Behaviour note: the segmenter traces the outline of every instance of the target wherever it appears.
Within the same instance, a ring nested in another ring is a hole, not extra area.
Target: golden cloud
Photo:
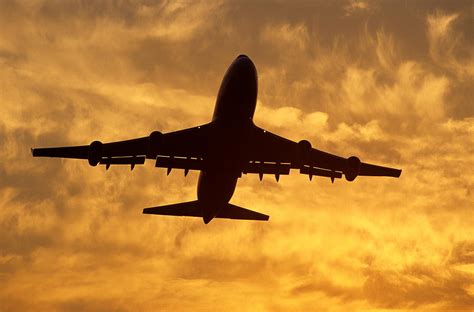
[[[474,306],[473,171],[474,138],[472,20],[469,2],[426,3],[409,1],[405,6],[389,2],[347,1],[270,5],[265,2],[168,3],[3,1],[0,5],[0,143],[0,311],[69,310],[246,310],[253,311],[324,310],[329,311],[378,310],[467,311]],[[404,168],[401,179],[358,178],[354,183],[313,180],[294,174],[277,181],[266,175],[262,183],[253,175],[242,176],[231,202],[272,215],[268,224],[215,220],[205,227],[199,219],[152,217],[140,214],[143,207],[195,199],[197,174],[173,171],[170,176],[148,164],[131,172],[129,168],[93,169],[86,162],[32,158],[28,149],[33,146],[86,144],[96,139],[111,141],[146,135],[154,130],[169,131],[205,123],[210,119],[220,81],[229,63],[240,53],[250,54],[259,72],[259,97],[255,122],[266,129],[295,140],[309,139],[315,147],[345,156],[358,155],[362,160]]]

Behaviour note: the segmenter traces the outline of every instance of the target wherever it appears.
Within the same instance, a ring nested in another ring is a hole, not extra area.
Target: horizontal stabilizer
[[[146,214],[167,215],[172,216],[185,216],[202,217],[202,211],[198,204],[198,201],[193,201],[189,202],[186,202],[168,205],[148,208],[143,209],[143,213]]]
[[[143,211],[144,214],[169,215],[170,216],[180,216],[203,217],[203,211],[201,207],[199,201],[190,201],[192,202],[187,202],[162,206],[157,207],[145,208]],[[245,220],[256,220],[267,221],[270,217],[267,215],[250,210],[230,204],[226,204],[219,212],[215,217],[216,218],[238,219]]]
[[[246,220],[253,220],[268,221],[269,217],[269,216],[264,214],[247,209],[235,205],[229,204],[227,204],[227,207],[219,212],[216,217],[217,218],[239,219]]]

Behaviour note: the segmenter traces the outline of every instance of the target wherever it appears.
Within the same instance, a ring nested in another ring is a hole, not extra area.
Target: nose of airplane
[[[241,69],[244,68],[250,72],[252,73],[256,72],[255,66],[252,61],[247,55],[241,54],[235,59],[234,64]]]

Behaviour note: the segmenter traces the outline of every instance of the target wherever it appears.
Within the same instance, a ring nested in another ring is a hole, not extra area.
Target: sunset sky
[[[209,311],[474,311],[474,1],[191,1],[0,1],[0,311]],[[31,158],[30,147],[88,144],[96,139],[105,142],[145,136],[155,130],[168,132],[209,122],[221,80],[229,64],[240,54],[246,54],[255,62],[260,80],[255,124],[296,141],[307,139],[317,148],[346,157],[356,155],[364,161],[403,169],[400,179],[360,177],[353,182],[306,177],[295,171],[276,182],[273,176],[244,175],[239,181],[231,203],[271,215],[269,222],[214,220],[206,226],[201,219],[142,215],[142,208],[196,199],[197,172],[174,171],[167,177],[165,169],[155,169],[152,161],[131,171],[129,167],[90,167],[87,161]]]

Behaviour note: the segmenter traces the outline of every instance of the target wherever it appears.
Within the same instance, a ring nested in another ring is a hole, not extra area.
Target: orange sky
[[[472,1],[260,1],[91,3],[79,1],[4,1],[0,1],[0,246],[0,311],[108,310],[123,311],[189,310],[264,311],[407,311],[471,311],[474,306],[474,141],[474,29]],[[306,176],[283,176],[278,184],[268,175],[260,183],[256,174],[240,178],[232,203],[272,215],[268,223],[220,220],[204,225],[201,219],[142,216],[141,208],[196,199],[197,173],[172,172],[170,176],[150,163],[135,169],[91,167],[84,161],[31,158],[29,147],[86,144],[97,139],[104,142],[148,135],[153,129],[165,132],[209,122],[219,84],[228,65],[239,53],[250,55],[259,72],[259,94],[255,123],[269,130],[297,141],[307,138],[316,147],[343,156],[358,155],[361,160],[404,169],[401,178],[359,178],[352,183],[319,178],[309,182]]]

